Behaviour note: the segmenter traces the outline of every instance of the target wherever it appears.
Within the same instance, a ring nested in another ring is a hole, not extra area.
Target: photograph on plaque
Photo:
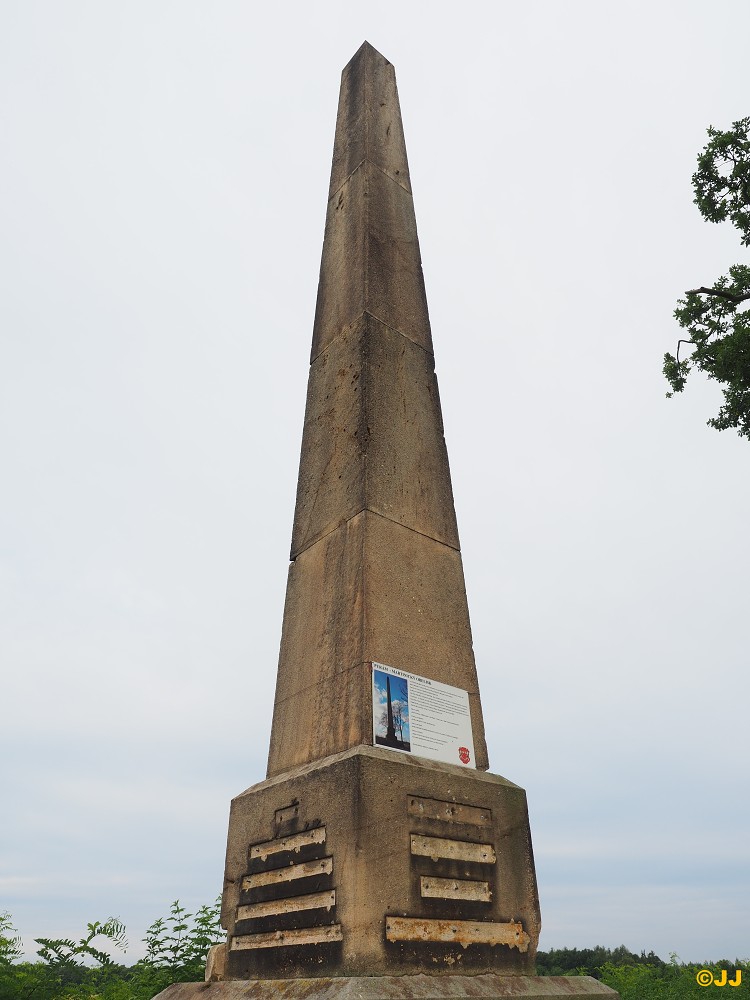
[[[410,741],[408,680],[404,677],[396,676],[378,669],[373,664],[373,708],[374,740],[376,744],[408,752],[411,751]]]
[[[476,767],[469,706],[468,692],[431,679],[379,663],[372,663],[373,688],[373,743],[377,745],[438,761],[472,768]]]

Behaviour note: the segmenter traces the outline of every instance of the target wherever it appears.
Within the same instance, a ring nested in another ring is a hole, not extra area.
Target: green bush
[[[110,955],[94,944],[100,937],[124,952],[127,947],[124,924],[117,918],[87,924],[87,933],[77,942],[70,939],[37,938],[39,962],[18,962],[21,952],[21,943],[7,913],[0,914],[0,1000],[144,1000],[149,1000],[172,983],[203,980],[208,947],[224,940],[225,935],[220,926],[220,900],[209,906],[203,905],[193,914],[187,912],[178,901],[172,902],[169,917],[156,919],[145,933],[146,957],[130,966],[114,962]]]

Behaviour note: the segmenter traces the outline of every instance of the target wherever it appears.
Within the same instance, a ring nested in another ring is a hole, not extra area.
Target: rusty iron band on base
[[[332,856],[309,862],[291,865],[285,867],[249,875],[243,878],[241,887],[243,891],[262,886],[271,885],[317,875],[332,874]]]
[[[491,809],[478,807],[463,804],[409,795],[408,814],[425,819],[432,819],[444,822],[489,826],[492,818]]]
[[[326,836],[325,827],[320,827],[304,832],[278,840],[264,842],[250,847],[250,859],[259,858],[264,861],[271,854],[287,851],[299,852],[302,847],[325,842]]]
[[[312,894],[237,906],[237,921],[323,908],[330,910],[335,904],[335,890],[331,890]]]
[[[465,900],[484,902],[491,902],[492,894],[487,881],[430,877],[420,876],[420,893],[422,898],[431,898]]]
[[[434,862],[441,858],[446,859],[491,864],[496,863],[496,855],[492,844],[466,842],[440,838],[411,835],[411,854],[415,856],[423,856],[430,857]]]
[[[232,938],[230,947],[232,951],[250,950],[272,948],[288,946],[311,945],[342,941],[343,939],[341,924],[334,924],[324,926],[277,931],[236,936]]]
[[[527,952],[531,937],[524,931],[521,922],[480,922],[476,921],[432,919],[386,916],[386,936],[388,941],[395,942],[411,941],[424,942],[444,942],[461,944],[465,948],[472,944],[505,945],[518,948],[520,952]]]

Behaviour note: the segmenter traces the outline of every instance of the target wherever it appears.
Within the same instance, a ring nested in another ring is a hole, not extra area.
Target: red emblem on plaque
[[[459,760],[464,764],[469,764],[470,760],[470,753],[468,748],[464,747],[460,747],[458,750]]]

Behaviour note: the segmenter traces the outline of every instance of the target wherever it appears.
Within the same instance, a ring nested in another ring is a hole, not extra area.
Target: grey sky
[[[528,789],[543,919],[542,947],[624,944],[690,960],[747,957],[750,897],[747,702],[750,445],[704,425],[720,405],[717,387],[699,383],[667,402],[660,359],[678,340],[671,312],[681,291],[711,281],[745,256],[731,227],[708,226],[692,204],[690,176],[708,124],[724,127],[747,113],[748,3],[519,3],[288,4],[5,0],[0,9],[0,658],[2,669],[0,910],[9,909],[26,939],[81,932],[87,921],[118,914],[127,924],[134,959],[145,927],[178,897],[192,909],[220,892],[229,798],[264,776],[340,70],[365,38],[395,63],[403,113],[492,768]]]

